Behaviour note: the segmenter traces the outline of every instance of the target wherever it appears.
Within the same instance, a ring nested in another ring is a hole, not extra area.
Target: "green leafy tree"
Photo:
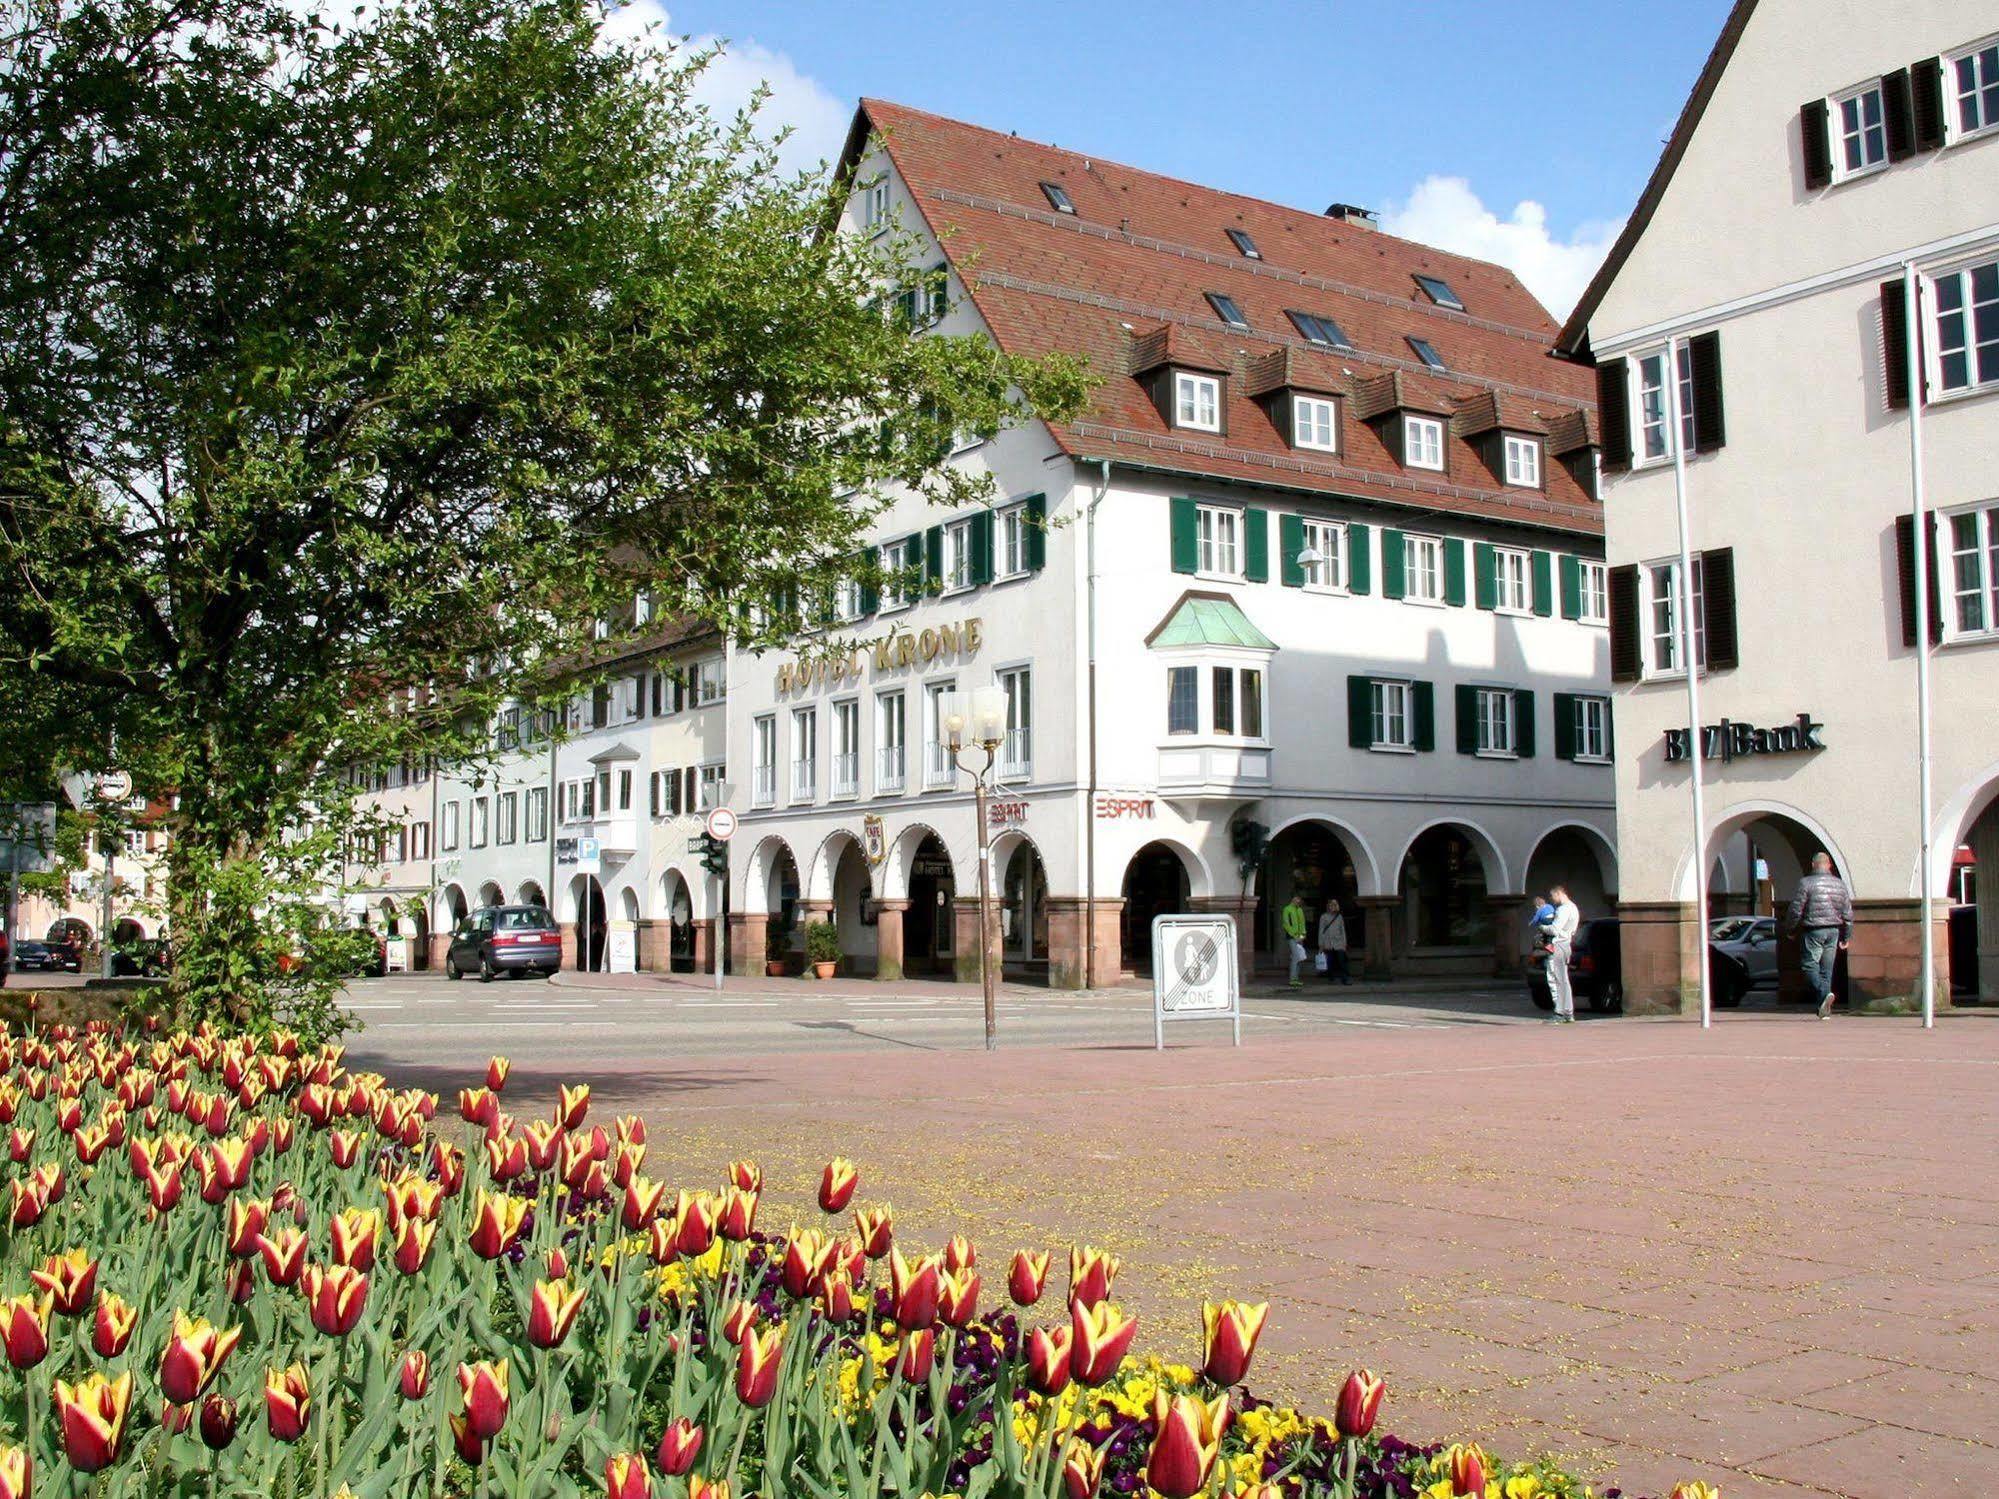
[[[865,242],[831,231],[845,185],[780,171],[751,114],[716,119],[691,94],[705,59],[670,46],[613,43],[587,0],[425,0],[341,30],[261,0],[0,0],[0,772],[105,763],[111,741],[144,790],[174,789],[168,892],[180,1007],[282,1017],[313,920],[308,892],[358,830],[344,768],[484,752],[497,713],[544,690],[551,665],[588,670],[594,619],[627,615],[635,595],[745,631],[849,566],[885,485],[964,503],[981,487],[939,464],[950,434],[1077,410],[1088,380],[1074,364],[1012,360],[978,337],[915,337],[884,311],[923,276],[896,236]]]

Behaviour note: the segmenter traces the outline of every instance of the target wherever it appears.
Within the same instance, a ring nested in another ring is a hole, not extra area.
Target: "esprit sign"
[[[1701,751],[1703,759],[1727,761],[1757,755],[1815,752],[1827,748],[1822,737],[1823,724],[1812,719],[1807,713],[1799,713],[1794,722],[1766,728],[1728,720],[1701,728]],[[1664,737],[1664,758],[1669,764],[1689,759],[1689,730],[1668,728]]]
[[[940,662],[967,660],[978,652],[983,640],[982,619],[975,618],[918,631],[898,630],[867,646],[842,654],[826,654],[780,663],[776,676],[776,690],[779,695],[858,680],[869,667],[878,676],[888,672],[924,669]]]

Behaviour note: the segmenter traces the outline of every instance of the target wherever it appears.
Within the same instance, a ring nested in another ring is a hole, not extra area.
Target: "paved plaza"
[[[1186,1026],[1156,1055],[1144,995],[1003,995],[1001,1053],[979,1053],[977,997],[936,985],[857,994],[780,981],[737,987],[732,1011],[690,987],[448,986],[413,979],[355,990],[369,1029],[353,1041],[353,1062],[451,1088],[495,1045],[513,1054],[518,1104],[551,1094],[556,1079],[589,1078],[601,1110],[643,1112],[653,1125],[648,1171],[676,1182],[712,1183],[732,1157],[754,1155],[769,1173],[765,1229],[807,1214],[820,1162],[840,1152],[862,1164],[864,1196],[891,1200],[901,1233],[921,1243],[966,1230],[995,1264],[1019,1244],[1099,1243],[1126,1257],[1118,1293],[1145,1318],[1142,1345],[1192,1357],[1202,1297],[1230,1294],[1274,1303],[1253,1387],[1322,1411],[1347,1367],[1366,1362],[1389,1380],[1385,1422],[1409,1438],[1478,1437],[1511,1454],[1550,1451],[1635,1493],[1661,1493],[1679,1476],[1719,1478],[1727,1493],[1983,1493],[1999,1454],[1999,1201],[1999,1016],[1949,1015],[1928,1035],[1911,1021],[1763,1014],[1720,1017],[1711,1033],[1677,1021],[1538,1025],[1516,993],[1253,1000],[1240,1051],[1219,1026]]]

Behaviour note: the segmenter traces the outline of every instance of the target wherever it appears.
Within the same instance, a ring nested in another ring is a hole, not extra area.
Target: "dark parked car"
[[[1621,1011],[1623,998],[1619,922],[1612,917],[1581,922],[1573,943],[1570,970],[1571,984],[1577,1001],[1602,1014]],[[1529,952],[1523,961],[1527,991],[1536,1008],[1553,1010],[1543,958],[1539,952]]]
[[[162,977],[171,970],[170,951],[165,939],[140,939],[120,945],[113,953],[113,975],[123,977]]]
[[[528,905],[484,907],[469,914],[454,931],[444,964],[447,977],[454,980],[469,972],[476,972],[482,981],[489,982],[499,973],[509,973],[517,977],[537,973],[550,976],[561,968],[561,932],[546,907]]]
[[[52,948],[48,943],[31,939],[24,939],[17,944],[14,955],[14,967],[19,971],[58,971],[64,966],[57,949]]]

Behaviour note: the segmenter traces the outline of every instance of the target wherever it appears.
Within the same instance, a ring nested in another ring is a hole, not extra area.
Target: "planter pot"
[[[829,980],[834,977],[837,969],[837,962],[817,962],[812,965],[814,976],[820,980]]]
[[[781,959],[769,959],[766,964],[766,975],[772,977],[784,976],[786,963]]]

